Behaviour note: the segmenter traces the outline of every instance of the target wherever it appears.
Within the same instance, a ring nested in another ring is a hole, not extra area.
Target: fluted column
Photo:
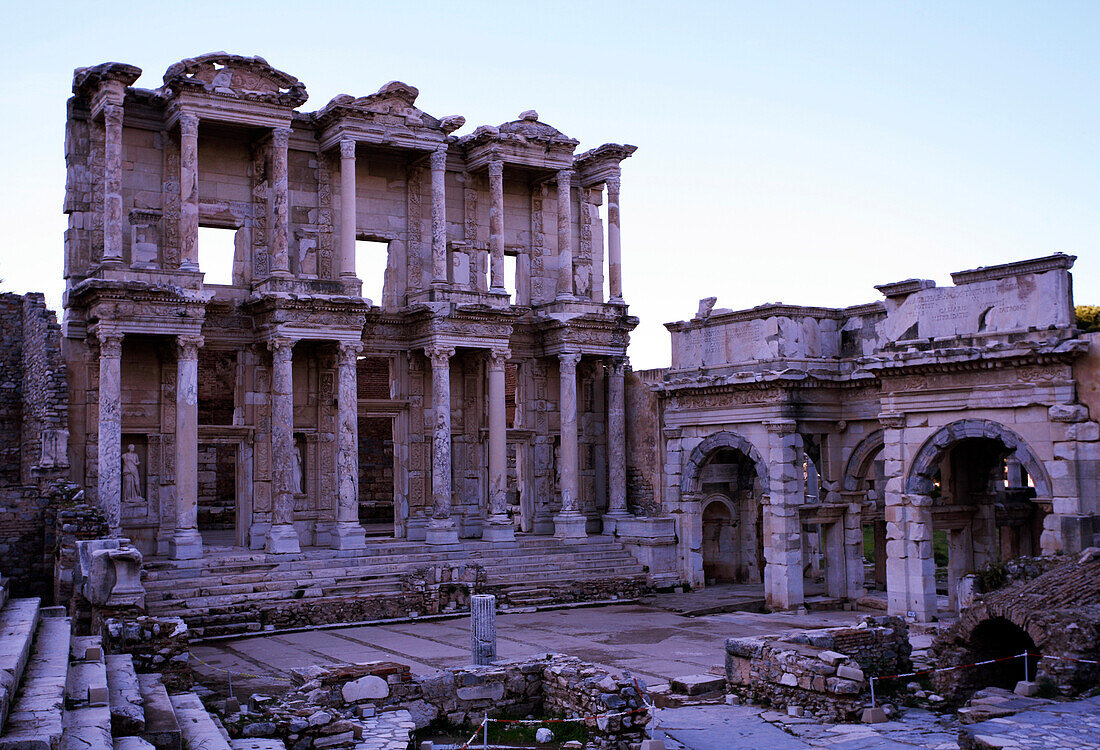
[[[489,208],[489,240],[491,257],[490,261],[491,291],[501,292],[505,291],[504,278],[504,201],[503,178],[503,162],[499,160],[491,160],[488,165],[490,201]]]
[[[184,270],[198,271],[198,233],[199,221],[198,168],[198,133],[199,119],[196,115],[185,113],[180,116],[180,220],[179,232],[180,254],[180,268]]]
[[[627,507],[626,490],[626,440],[625,409],[625,372],[629,361],[625,357],[612,358],[609,376],[607,424],[609,472],[609,503],[608,512],[604,517],[604,533],[613,533],[618,520],[630,517]]]
[[[339,242],[340,256],[340,277],[351,280],[356,277],[355,257],[357,196],[356,177],[356,145],[353,139],[342,139],[339,144],[340,152],[341,213]]]
[[[432,475],[433,512],[426,534],[426,543],[431,544],[457,544],[458,536],[454,520],[451,516],[452,502],[451,429],[450,369],[449,362],[455,351],[453,347],[437,345],[425,348],[425,353],[431,361],[432,371],[432,401],[435,413],[433,440]]]
[[[606,183],[608,200],[607,217],[608,222],[607,233],[608,243],[609,281],[610,303],[623,303],[620,228],[620,176],[616,174],[607,178]]]
[[[194,559],[202,556],[202,542],[198,527],[198,352],[204,342],[202,336],[177,336],[176,434],[175,444],[176,526],[170,545],[170,556],[175,559]]]
[[[98,505],[105,515],[111,534],[116,536],[120,533],[121,513],[121,368],[122,333],[100,333],[99,338],[99,354],[98,461]]]
[[[447,154],[447,147],[444,145],[433,151],[430,157],[431,187],[432,242],[433,283],[445,283],[448,279],[448,262],[446,228],[446,204],[445,177]]]
[[[557,299],[573,299],[573,280],[572,217],[571,206],[571,184],[574,174],[574,170],[567,169],[557,172],[558,210],[558,274]]]
[[[104,230],[102,262],[106,265],[120,265],[123,261],[122,190],[122,144],[123,106],[116,104],[107,104],[103,108],[105,134],[104,159],[103,232]]]
[[[339,346],[338,365],[337,424],[337,475],[338,491],[337,522],[334,546],[339,549],[357,549],[365,546],[365,533],[359,521],[358,407],[357,384],[357,365],[358,355],[362,350],[362,344],[357,342],[341,342]]]
[[[579,512],[578,481],[578,439],[576,370],[581,357],[581,353],[568,352],[559,354],[560,382],[560,473],[561,511],[554,519],[556,537],[560,539],[581,539],[586,537],[586,517]]]
[[[286,338],[276,338],[267,342],[272,354],[272,447],[274,471],[273,513],[271,526],[268,532],[265,549],[271,553],[296,553],[300,551],[299,539],[293,523],[294,501],[293,470],[294,463],[293,408],[293,381],[292,354],[294,342]]]
[[[489,511],[488,522],[483,532],[483,539],[490,541],[510,541],[514,539],[514,527],[507,515],[507,449],[506,392],[506,363],[512,352],[506,349],[494,349],[489,352],[488,378],[489,418]]]
[[[272,276],[291,277],[289,257],[289,206],[288,161],[289,138],[291,133],[290,128],[275,128],[272,132],[272,160],[271,195],[272,205],[271,240]]]

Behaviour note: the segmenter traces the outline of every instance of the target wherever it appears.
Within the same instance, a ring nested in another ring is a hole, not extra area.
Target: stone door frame
[[[225,445],[236,447],[235,506],[235,524],[234,535],[236,546],[249,548],[250,533],[253,522],[253,485],[254,469],[253,465],[254,443],[253,428],[243,426],[224,426],[200,425],[196,449],[202,444]]]

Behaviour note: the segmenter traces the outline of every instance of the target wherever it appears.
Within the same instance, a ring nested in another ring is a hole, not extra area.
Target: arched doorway
[[[740,583],[759,583],[763,581],[764,556],[761,512],[766,470],[759,454],[748,440],[731,432],[723,431],[710,436],[694,449],[685,467],[682,491],[685,497],[698,498],[701,519],[703,576],[705,583],[731,582]]]
[[[1016,434],[1002,425],[986,420],[964,420],[944,427],[927,440],[915,458],[906,482],[906,491],[931,497],[932,550],[937,592],[947,596],[949,609],[959,610],[958,585],[961,578],[990,564],[1022,555],[1040,554],[1039,544],[1045,508],[1035,498],[1050,498],[1050,484],[1042,464],[1027,444]]]
[[[848,457],[843,480],[844,491],[862,493],[861,516],[863,543],[865,585],[868,589],[886,590],[886,543],[887,539],[884,502],[886,481],[884,455],[884,431],[875,430],[860,441]]]

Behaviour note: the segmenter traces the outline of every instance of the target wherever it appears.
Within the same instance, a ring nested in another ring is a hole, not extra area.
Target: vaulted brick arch
[[[726,449],[738,451],[750,459],[753,465],[764,492],[768,492],[768,466],[754,445],[746,438],[736,433],[724,430],[710,435],[694,448],[683,467],[681,485],[681,492],[685,495],[701,492],[700,472],[702,468],[716,451]]]
[[[950,424],[938,430],[925,441],[912,461],[905,482],[906,493],[929,495],[933,490],[935,474],[945,454],[951,447],[965,439],[986,438],[1000,442],[1005,448],[1005,455],[1013,455],[1023,466],[1034,483],[1037,496],[1043,498],[1052,498],[1051,482],[1041,461],[1027,443],[1019,435],[1003,425],[989,420],[979,419],[965,419]]]

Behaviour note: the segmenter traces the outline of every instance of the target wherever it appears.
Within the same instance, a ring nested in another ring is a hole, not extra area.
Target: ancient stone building
[[[629,474],[658,497],[661,511],[676,521],[678,575],[694,586],[721,580],[762,583],[768,604],[779,609],[802,605],[809,587],[832,598],[856,600],[868,585],[886,588],[889,612],[930,620],[940,605],[957,608],[959,580],[988,563],[1025,554],[1075,552],[1094,543],[1100,527],[1100,437],[1096,338],[1075,328],[1070,272],[1074,257],[1060,255],[954,273],[950,288],[915,279],[877,287],[884,300],[841,310],[776,304],[741,311],[713,310],[714,299],[704,300],[695,319],[667,325],[672,334],[672,362],[669,370],[644,372],[630,388],[630,421],[646,420],[660,430],[654,440],[632,439]],[[946,554],[939,603],[934,546]],[[865,538],[875,571],[864,579]]]
[[[308,97],[303,83],[259,59],[214,52],[170,66],[157,90],[133,89],[139,68],[111,62],[75,71],[67,121],[64,351],[70,382],[73,475],[103,509],[113,529],[150,555],[197,559],[210,544],[289,554],[307,548],[361,549],[370,535],[443,546],[472,538],[506,543],[518,531],[574,543],[630,517],[626,509],[623,396],[627,341],[638,320],[629,315],[621,287],[618,201],[621,163],[635,148],[610,143],[577,155],[578,142],[526,111],[517,120],[455,138],[463,117],[435,117],[417,108],[417,88],[396,81],[367,96],[340,95],[315,112],[301,110]],[[372,250],[385,256],[380,299],[363,297],[363,254]],[[219,233],[230,237],[231,275],[212,279],[204,264]]]

